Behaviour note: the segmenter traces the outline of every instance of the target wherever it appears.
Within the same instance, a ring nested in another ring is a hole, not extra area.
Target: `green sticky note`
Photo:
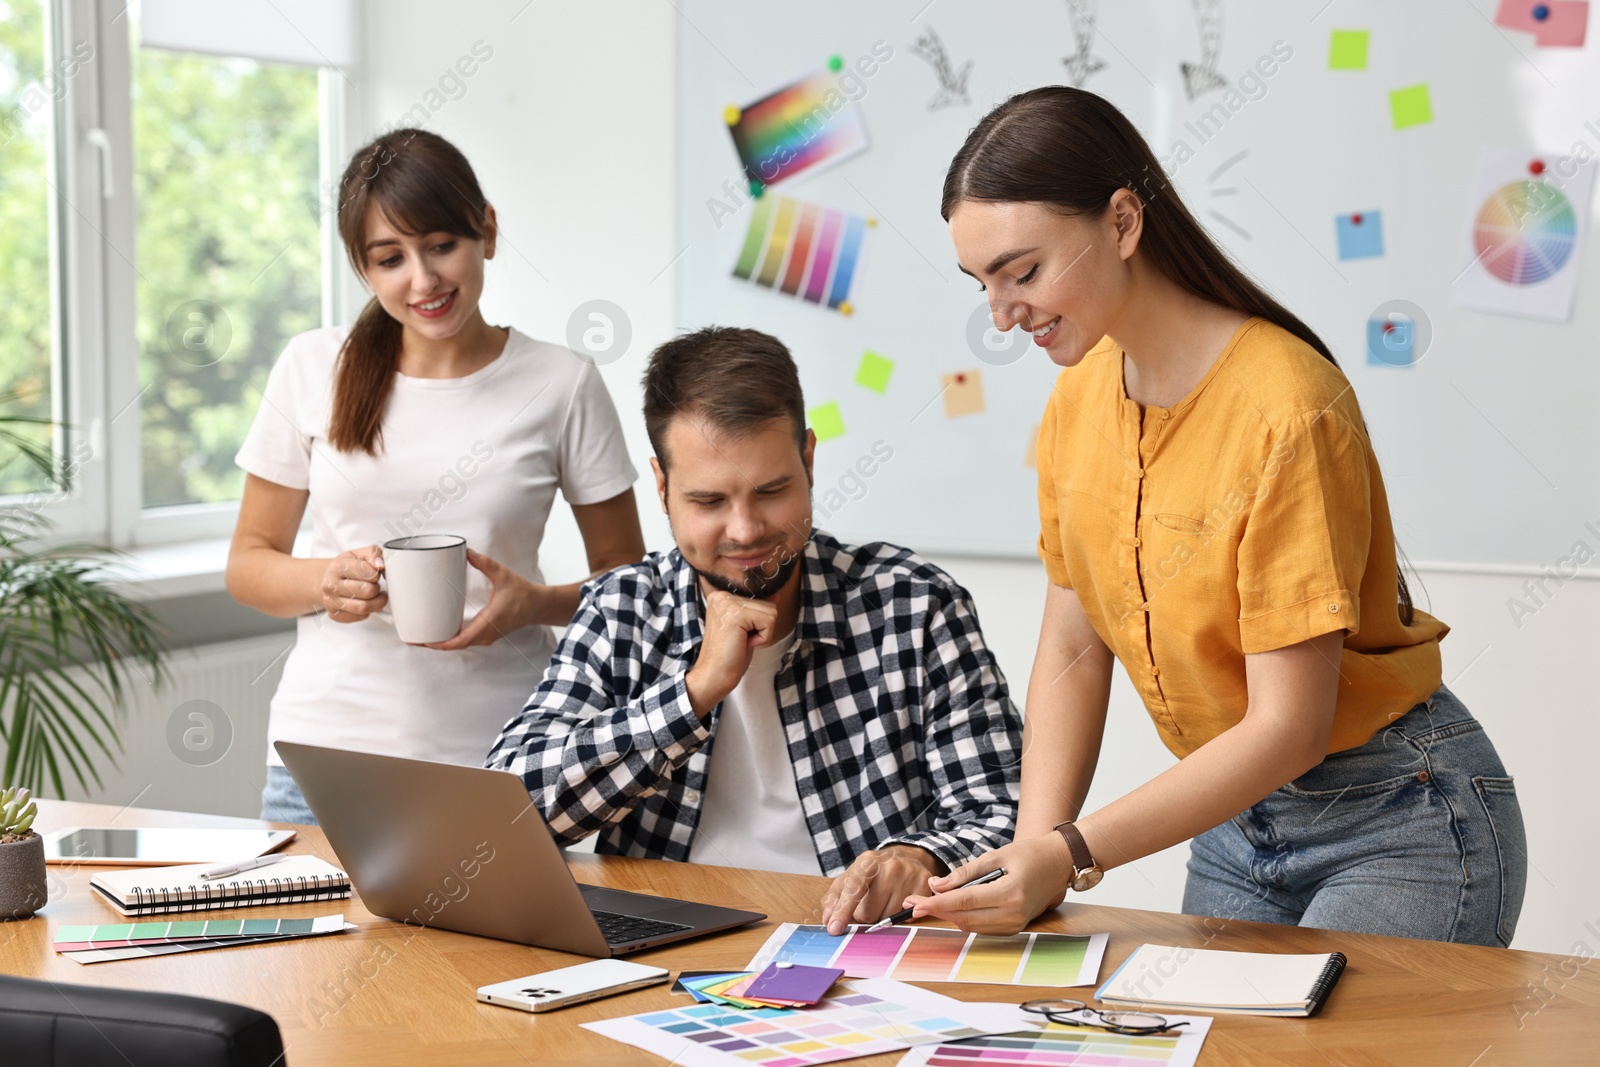
[[[865,351],[862,356],[855,379],[856,383],[880,394],[885,394],[889,378],[894,368],[894,362],[875,352]]]
[[[841,436],[845,433],[845,427],[837,402],[830,402],[810,409],[807,413],[809,421],[818,441],[823,441]]]
[[[1329,68],[1336,70],[1366,70],[1368,63],[1369,30],[1333,30],[1331,34],[1329,62]]]
[[[1397,130],[1430,123],[1433,117],[1428,87],[1425,83],[1392,91],[1389,95],[1393,126]]]

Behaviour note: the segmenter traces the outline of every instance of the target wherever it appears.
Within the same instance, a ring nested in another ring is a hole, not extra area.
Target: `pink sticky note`
[[[1581,47],[1585,40],[1589,0],[1501,0],[1494,19],[1495,24],[1505,28],[1534,33],[1536,45],[1542,47]]]
[[[1535,36],[1536,44],[1541,47],[1582,47],[1585,41],[1589,5],[1587,0],[1543,0],[1543,4],[1548,8],[1548,18],[1536,23]]]
[[[1533,16],[1533,8],[1544,0],[1501,0],[1494,19],[1495,24],[1504,28],[1537,33],[1538,25]]]

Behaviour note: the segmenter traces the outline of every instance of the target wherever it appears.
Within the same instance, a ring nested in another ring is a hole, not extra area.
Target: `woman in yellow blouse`
[[[1051,585],[1027,698],[1021,810],[1014,842],[945,877],[907,904],[976,931],[1010,933],[1115,867],[1191,838],[1186,913],[1506,946],[1521,908],[1527,855],[1515,789],[1479,724],[1442,683],[1439,644],[1448,627],[1413,606],[1398,561],[1384,485],[1355,395],[1324,342],[1234,266],[1184,207],[1140,134],[1112,104],[1084,91],[1052,86],[1015,96],[974,128],[947,173],[942,204],[962,269],[986,288],[997,328],[1026,327],[1062,371],[1045,409],[1038,443],[1040,553]],[[1099,755],[1114,659],[1123,665],[1177,764],[1114,802],[1079,817]],[[982,887],[956,888],[1001,865],[1008,874]]]

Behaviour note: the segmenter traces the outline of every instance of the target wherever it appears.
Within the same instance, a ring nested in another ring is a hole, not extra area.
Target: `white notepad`
[[[352,888],[347,873],[314,856],[295,855],[234,877],[211,881],[201,880],[198,875],[216,864],[199,864],[106,871],[94,875],[90,885],[125,916],[222,908],[263,904],[285,904],[350,897]]]
[[[1147,944],[1139,947],[1097,991],[1096,996],[1104,1003],[1127,1007],[1225,1013],[1301,1016],[1314,1015],[1323,1005],[1347,963],[1343,953],[1285,954],[1196,949]]]

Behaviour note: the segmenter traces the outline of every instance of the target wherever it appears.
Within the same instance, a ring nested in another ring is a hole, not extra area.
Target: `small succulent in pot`
[[[48,893],[43,838],[31,828],[37,813],[37,806],[26,788],[13,787],[0,790],[0,919],[27,918],[46,903]]]

